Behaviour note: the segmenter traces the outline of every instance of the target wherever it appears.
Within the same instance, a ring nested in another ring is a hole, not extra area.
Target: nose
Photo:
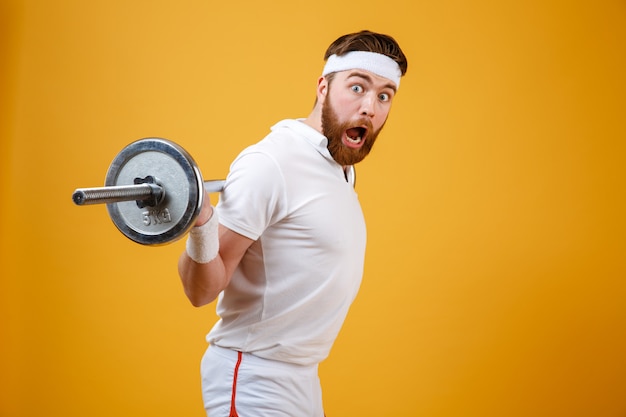
[[[372,118],[375,114],[375,96],[372,94],[368,94],[362,97],[360,108],[360,115],[365,116]]]

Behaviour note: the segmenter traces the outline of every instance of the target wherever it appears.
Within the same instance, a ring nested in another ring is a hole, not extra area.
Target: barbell
[[[86,188],[76,189],[71,198],[76,205],[106,204],[109,215],[113,222],[120,232],[133,241],[145,245],[164,245],[178,240],[192,228],[201,210],[206,190],[208,192],[222,192],[225,180],[204,181],[197,165],[189,153],[179,145],[169,140],[161,138],[144,138],[136,141],[128,145],[119,152],[110,165],[106,175],[104,187]]]
[[[171,243],[181,238],[193,227],[202,207],[206,191],[210,193],[223,191],[225,180],[216,180],[204,181],[197,165],[189,153],[181,146],[169,140],[161,138],[144,138],[131,143],[121,150],[113,160],[107,171],[104,187],[80,188],[73,191],[72,200],[77,205],[106,204],[110,218],[121,233],[133,241],[145,245],[162,245]],[[354,187],[356,179],[356,173],[352,165],[346,177]]]

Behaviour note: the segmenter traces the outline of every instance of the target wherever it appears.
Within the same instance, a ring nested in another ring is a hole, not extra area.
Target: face
[[[322,104],[322,133],[327,137],[329,151],[337,163],[344,166],[356,164],[365,158],[369,153],[375,141],[387,118],[396,89],[394,84],[388,80],[366,71],[358,70],[338,72],[332,80],[332,86],[326,85],[326,95]]]

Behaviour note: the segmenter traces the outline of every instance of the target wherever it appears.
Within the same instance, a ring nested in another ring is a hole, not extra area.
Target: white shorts
[[[239,352],[211,345],[204,354],[201,365],[202,393],[205,409],[209,417],[324,417],[321,389],[317,365],[303,366],[260,358],[252,354]]]

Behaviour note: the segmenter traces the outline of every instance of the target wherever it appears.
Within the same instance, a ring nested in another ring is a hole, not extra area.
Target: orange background
[[[368,251],[363,288],[329,359],[321,367],[327,416],[626,416],[626,4],[623,0],[494,2],[490,1],[290,1],[257,2],[74,0],[48,1],[3,1],[0,5],[1,262],[0,297],[0,416],[204,416],[199,388],[199,360],[205,348],[204,335],[215,320],[214,305],[195,310],[184,297],[175,269],[183,241],[153,249],[132,243],[116,231],[103,206],[77,207],[69,199],[74,188],[102,185],[108,164],[126,144],[146,136],[166,137],[180,143],[196,158],[206,179],[223,177],[237,152],[265,135],[271,125],[282,118],[306,116],[312,106],[324,50],[338,35],[366,28],[394,35],[409,57],[409,67],[387,125],[371,156],[359,166],[357,186],[368,223]]]

